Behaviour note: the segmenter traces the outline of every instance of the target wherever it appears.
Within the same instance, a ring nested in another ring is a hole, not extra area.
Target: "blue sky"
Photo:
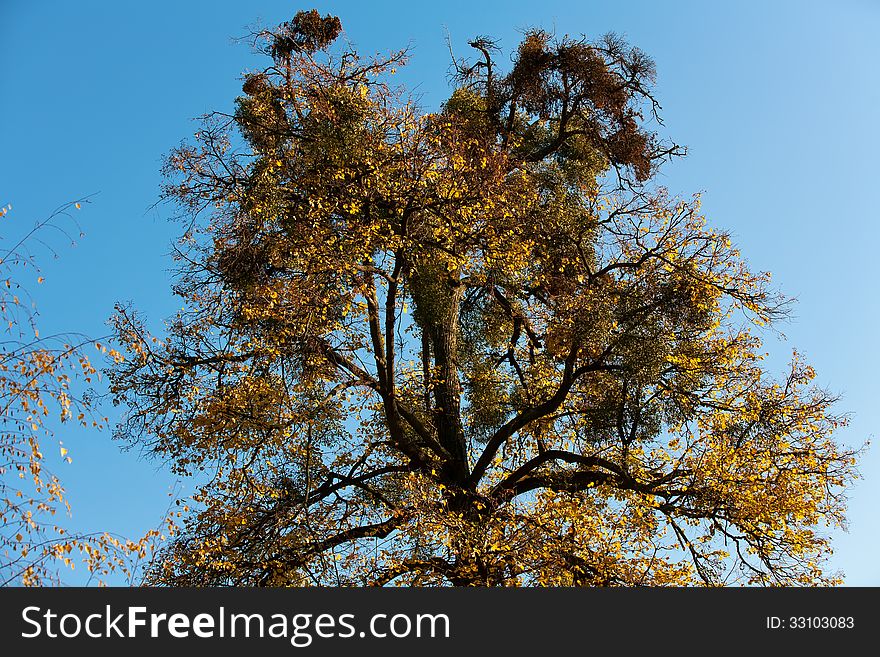
[[[780,326],[787,339],[769,342],[771,367],[780,370],[795,347],[817,368],[820,383],[843,397],[838,409],[851,413],[851,424],[838,438],[855,446],[875,436],[880,425],[880,351],[873,335],[879,320],[875,251],[880,235],[874,192],[880,139],[875,120],[879,103],[880,3],[869,0],[831,2],[770,2],[533,1],[416,3],[350,1],[305,3],[221,0],[130,2],[0,0],[0,144],[0,205],[14,204],[9,220],[28,225],[64,202],[97,193],[76,217],[85,234],[72,249],[62,240],[54,242],[61,257],[44,259],[45,284],[33,287],[44,334],[59,329],[101,336],[115,301],[132,301],[156,326],[178,306],[170,291],[168,247],[179,227],[167,221],[171,209],[156,204],[162,155],[198,128],[192,118],[212,110],[229,110],[240,89],[242,72],[262,64],[245,44],[233,42],[258,21],[272,26],[311,6],[340,16],[348,39],[367,54],[410,45],[413,59],[399,74],[431,110],[445,99],[450,59],[445,40],[448,32],[457,55],[467,53],[467,39],[483,33],[499,38],[503,47],[514,48],[522,29],[534,25],[573,35],[618,32],[656,59],[665,135],[689,147],[689,157],[665,167],[661,182],[681,195],[704,192],[704,210],[714,225],[730,230],[753,268],[772,271],[777,286],[798,300],[792,320]],[[65,429],[62,437],[75,460],[59,469],[74,506],[73,526],[137,535],[159,522],[173,481],[160,466],[112,441],[109,434]],[[836,537],[832,566],[845,571],[847,585],[880,585],[880,564],[873,553],[880,540],[880,456],[874,446],[861,460],[862,481],[850,492],[850,531]]]

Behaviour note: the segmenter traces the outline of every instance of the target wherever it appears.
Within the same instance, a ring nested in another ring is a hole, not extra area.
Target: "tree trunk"
[[[467,480],[469,472],[467,449],[461,421],[461,396],[462,392],[457,363],[460,303],[465,288],[459,283],[458,271],[448,272],[442,263],[419,263],[414,269],[411,278],[411,289],[414,301],[414,320],[429,339],[431,350],[423,350],[423,358],[432,351],[434,363],[432,382],[434,389],[434,406],[432,413],[438,441],[451,456],[451,462],[447,464],[447,475],[454,482],[463,484]],[[426,370],[430,370],[429,363],[422,363]]]

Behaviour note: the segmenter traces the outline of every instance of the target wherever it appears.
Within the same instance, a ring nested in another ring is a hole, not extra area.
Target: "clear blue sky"
[[[364,53],[412,45],[412,62],[401,74],[430,110],[445,98],[449,56],[445,41],[447,29],[457,54],[467,52],[467,39],[480,33],[495,36],[508,48],[516,45],[520,30],[531,25],[595,37],[611,30],[622,34],[656,59],[666,135],[689,147],[689,158],[666,167],[662,181],[675,193],[704,192],[704,209],[713,224],[731,230],[753,268],[770,270],[781,289],[798,300],[793,321],[781,326],[787,341],[773,344],[771,366],[780,370],[794,346],[818,369],[820,383],[843,396],[839,409],[851,412],[852,422],[839,439],[855,446],[876,435],[880,420],[880,351],[874,334],[879,320],[875,254],[880,234],[875,194],[880,137],[876,122],[880,93],[880,4],[872,0],[829,2],[675,2],[515,0],[492,2],[294,2],[221,0],[129,2],[0,0],[0,148],[0,204],[13,203],[12,221],[29,224],[63,202],[99,192],[77,216],[86,235],[72,250],[57,242],[61,258],[44,263],[45,284],[34,290],[44,331],[71,330],[101,336],[115,301],[133,301],[156,326],[177,307],[170,291],[168,250],[178,226],[167,223],[168,208],[149,209],[158,198],[162,155],[197,129],[192,118],[211,110],[229,110],[241,87],[240,73],[261,63],[245,45],[232,42],[258,20],[271,26],[313,6],[340,16],[348,38]],[[74,505],[73,527],[138,535],[162,517],[172,479],[158,465],[121,450],[108,434],[66,430],[62,437],[75,461],[59,469]],[[863,481],[850,492],[850,533],[837,536],[833,566],[845,571],[847,585],[880,585],[880,561],[873,555],[880,540],[880,455],[874,446],[862,460]]]

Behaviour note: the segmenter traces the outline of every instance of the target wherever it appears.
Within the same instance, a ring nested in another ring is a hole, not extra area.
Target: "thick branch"
[[[393,414],[386,414],[389,431],[396,446],[408,456],[418,462],[424,464],[428,463],[418,446],[413,445],[405,436],[399,420],[403,417],[423,443],[436,455],[444,458],[445,452],[417,416],[405,407],[395,401]],[[363,384],[379,393],[385,403],[387,411],[387,392],[376,379],[348,358],[334,349],[330,345],[323,343],[323,352],[330,362],[353,375]]]
[[[550,398],[535,406],[523,410],[497,430],[489,440],[486,447],[477,462],[469,479],[469,484],[474,487],[487,470],[499,448],[518,431],[529,424],[556,411],[565,401],[569,392],[579,377],[588,372],[618,369],[618,366],[604,364],[604,360],[610,352],[610,346],[592,363],[574,369],[577,358],[577,346],[573,346],[565,361],[562,379],[556,391]]]
[[[384,586],[400,576],[412,572],[419,572],[423,573],[433,571],[446,575],[454,568],[452,564],[440,557],[432,557],[425,559],[406,559],[401,563],[386,569],[377,575],[377,577],[368,585],[373,586]]]
[[[379,310],[374,279],[372,275],[365,276],[366,288],[364,295],[368,306],[368,322],[379,384],[384,397],[390,393],[389,372],[388,365],[385,355],[385,349],[383,337],[380,325]]]
[[[621,468],[614,463],[600,457],[592,456],[587,456],[561,450],[555,450],[551,449],[541,453],[528,461],[509,475],[493,489],[492,496],[507,490],[513,490],[518,482],[535,471],[542,465],[550,461],[561,461],[578,464],[590,468],[601,467],[621,477],[627,476]]]
[[[267,561],[271,563],[282,563],[285,570],[295,570],[304,567],[312,557],[325,551],[349,542],[365,538],[385,538],[408,519],[407,514],[400,513],[382,522],[354,527],[317,542],[302,546],[302,550],[290,549]],[[261,583],[265,585],[270,579],[271,572],[267,572]]]

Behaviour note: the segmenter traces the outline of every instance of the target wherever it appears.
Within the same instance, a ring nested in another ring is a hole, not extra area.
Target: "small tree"
[[[80,334],[40,335],[34,305],[21,278],[31,272],[41,284],[39,260],[32,247],[51,252],[51,233],[58,232],[69,238],[65,225],[75,224],[70,213],[81,208],[80,201],[64,204],[0,251],[0,266],[5,278],[0,284],[0,329],[5,333],[0,343],[0,586],[20,584],[31,586],[62,583],[64,571],[81,561],[97,581],[117,570],[130,576],[138,555],[146,556],[158,531],[151,531],[139,542],[121,539],[109,533],[83,533],[65,529],[58,513],[71,513],[61,480],[51,469],[44,450],[55,442],[62,462],[69,462],[68,449],[54,433],[54,421],[101,429],[107,418],[98,417],[93,400],[77,393],[77,381],[88,386],[97,373],[86,353],[94,342]],[[98,350],[118,358],[118,354],[95,342]],[[0,220],[8,215],[11,206],[0,207]],[[0,234],[9,236],[5,226]]]
[[[131,357],[111,371],[116,400],[129,409],[118,433],[168,459],[177,472],[199,475],[200,486],[182,532],[167,549],[152,581],[177,585],[613,585],[706,583],[821,584],[837,581],[820,570],[829,542],[817,529],[843,522],[843,489],[854,474],[854,453],[838,447],[829,436],[844,420],[831,412],[832,396],[810,386],[814,371],[796,355],[782,380],[772,380],[761,366],[759,328],[785,314],[785,300],[769,288],[767,274],[750,272],[726,234],[709,227],[695,200],[676,200],[651,182],[661,161],[681,151],[646,128],[645,111],[656,117],[652,60],[613,35],[596,42],[528,31],[506,72],[500,69],[494,42],[475,39],[476,59],[456,61],[457,87],[438,113],[424,113],[388,81],[407,53],[366,60],[348,47],[334,47],[340,20],[311,11],[257,36],[256,43],[272,61],[265,70],[247,75],[234,114],[208,115],[193,145],[182,145],[167,158],[167,197],[179,202],[189,220],[177,256],[181,271],[176,291],[186,302],[162,340],[149,336],[135,313],[122,308],[115,318],[116,334]]]

